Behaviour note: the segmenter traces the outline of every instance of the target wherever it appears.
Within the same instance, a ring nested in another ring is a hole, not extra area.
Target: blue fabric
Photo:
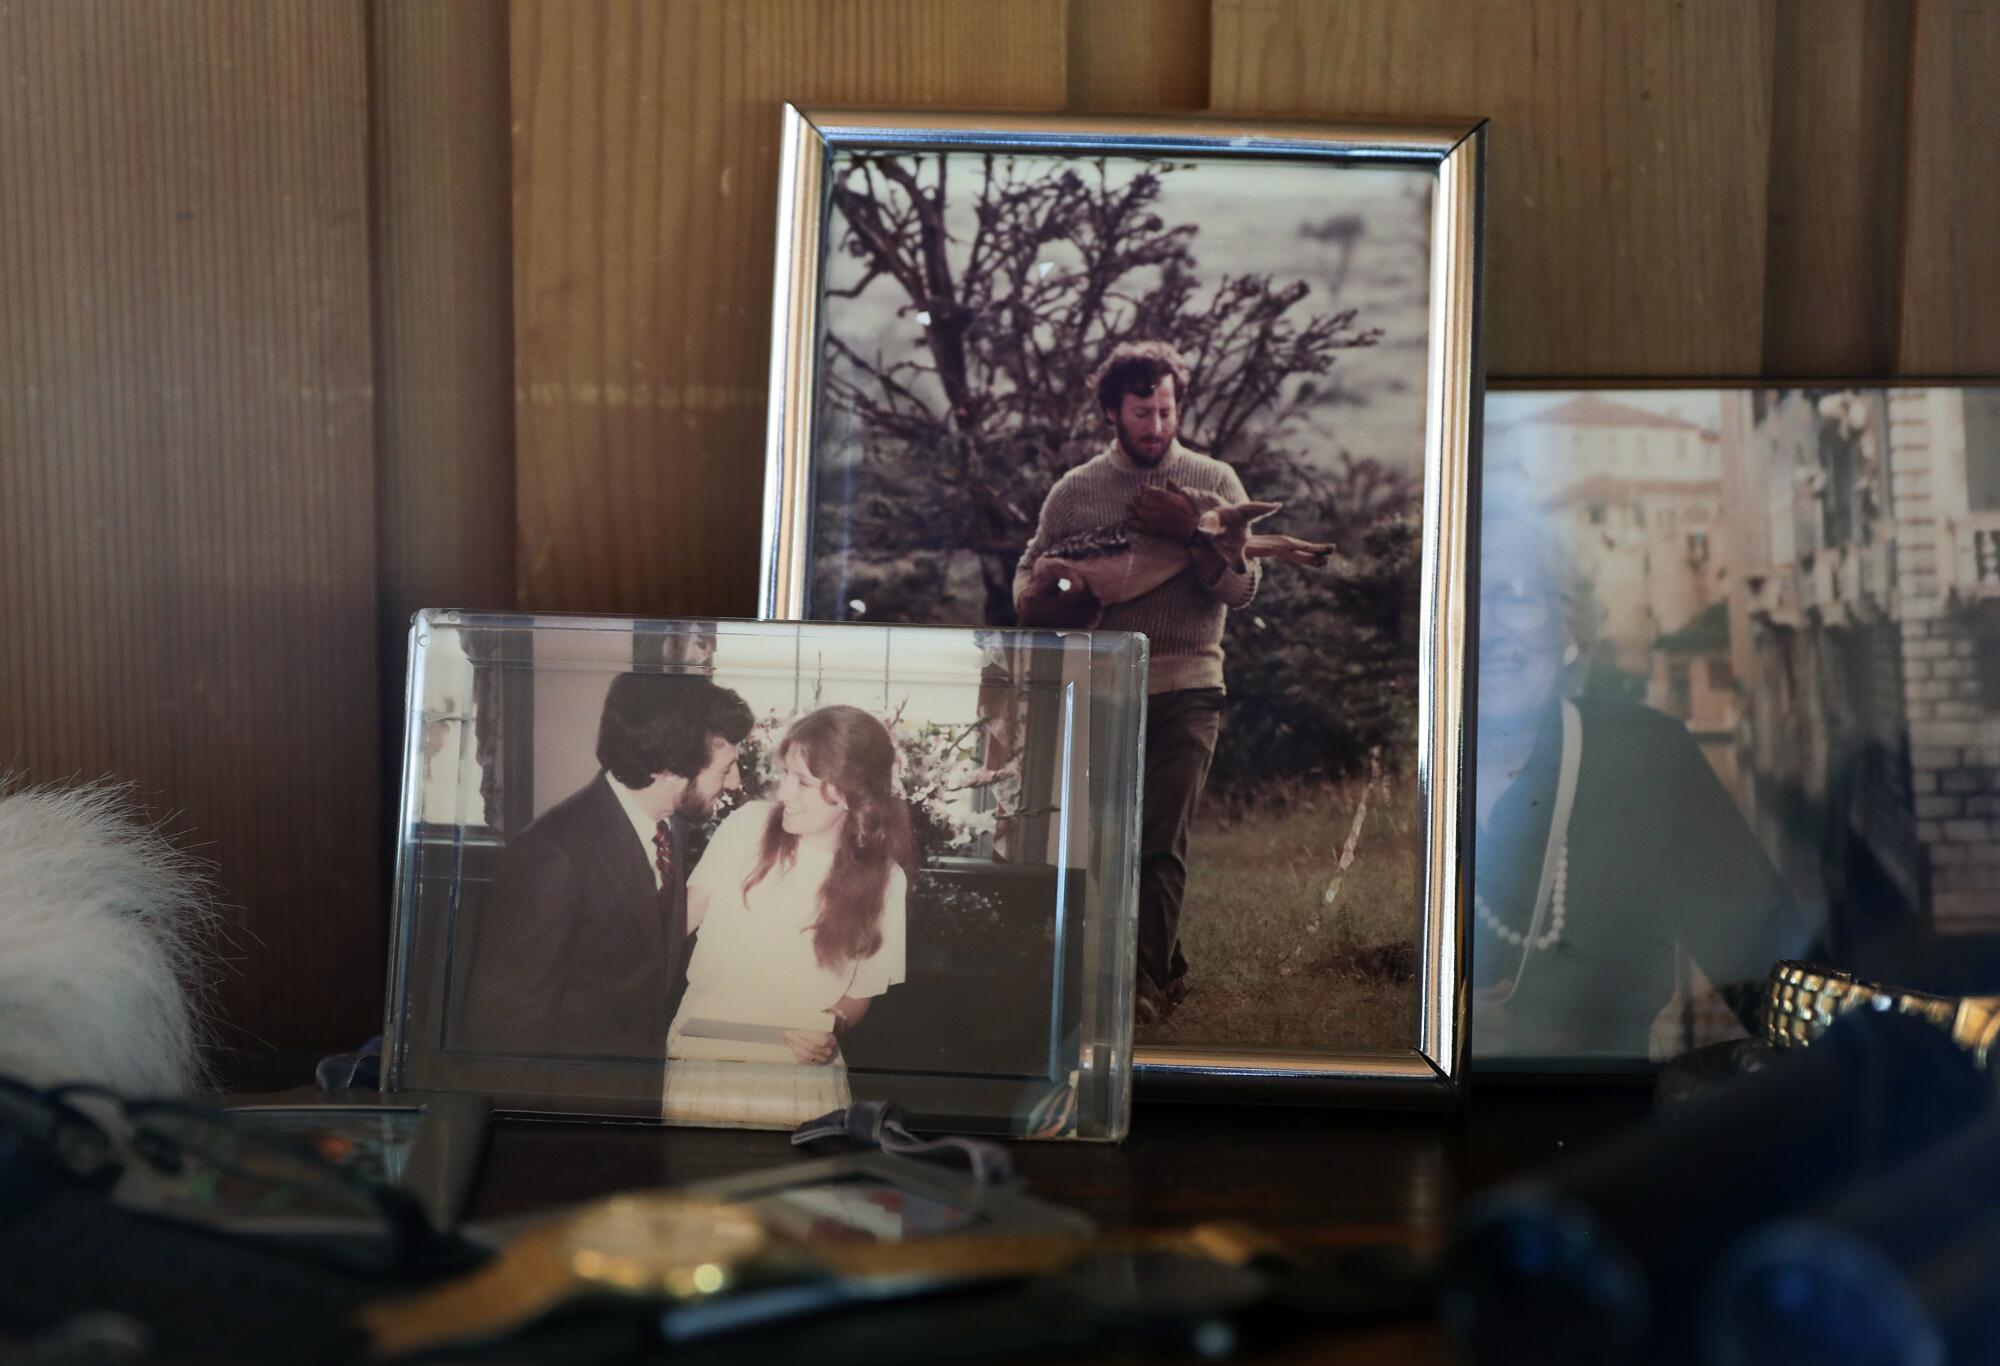
[[[322,1092],[335,1092],[356,1089],[379,1089],[381,1084],[381,1066],[382,1036],[378,1035],[369,1039],[356,1052],[335,1054],[320,1060],[315,1069],[315,1081]]]

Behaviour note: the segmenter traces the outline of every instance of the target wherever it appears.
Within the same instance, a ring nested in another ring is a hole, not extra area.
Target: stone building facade
[[[1916,835],[1928,864],[1930,913],[1939,929],[2000,929],[2000,554],[1995,554],[2000,535],[2000,429],[1995,428],[1990,392],[1945,389],[1904,389],[1887,394],[1896,522],[1896,614],[1900,628]]]
[[[1730,593],[1731,650],[1746,709],[1738,743],[1758,832],[1806,904],[1827,908],[1830,942],[1841,950],[1907,917],[1926,917],[1941,931],[2000,929],[2000,616],[2000,422],[1991,421],[1991,391],[1942,389],[1757,391],[1726,409],[1722,444],[1739,572]]]

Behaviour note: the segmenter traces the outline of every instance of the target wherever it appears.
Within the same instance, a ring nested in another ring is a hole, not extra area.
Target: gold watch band
[[[1767,1041],[1781,1048],[1807,1045],[1819,1037],[1840,1014],[1859,1009],[1890,1011],[1926,1019],[1945,1030],[1984,1066],[2000,1041],[2000,997],[1948,997],[1861,981],[1851,974],[1816,964],[1786,960],[1778,962],[1767,980],[1762,1005],[1761,1033]]]
[[[358,1317],[373,1349],[381,1357],[397,1357],[438,1347],[496,1340],[548,1313],[577,1290],[579,1283],[559,1254],[560,1227],[534,1228],[510,1244],[504,1253],[464,1276],[413,1296],[363,1306]]]
[[[1000,1235],[977,1233],[889,1243],[829,1242],[812,1245],[806,1252],[820,1266],[843,1277],[886,1278],[917,1272],[940,1280],[977,1280],[1040,1275],[1055,1272],[1091,1256],[1120,1251],[1173,1251],[1228,1265],[1245,1265],[1258,1257],[1278,1252],[1277,1243],[1240,1224],[1212,1223],[1174,1231],[1139,1231],[1109,1235],[1028,1234]]]
[[[908,1280],[928,1284],[1030,1276],[1057,1271],[1093,1253],[1142,1248],[1185,1251],[1212,1261],[1242,1265],[1272,1249],[1257,1234],[1231,1225],[1205,1225],[1177,1233],[1143,1232],[1105,1238],[1070,1234],[969,1234],[890,1243],[770,1241],[751,1209],[662,1192],[616,1197],[524,1233],[491,1261],[458,1280],[404,1299],[363,1307],[358,1320],[378,1357],[393,1358],[443,1347],[481,1345],[526,1327],[577,1295],[591,1292],[684,1303],[733,1289],[740,1273],[779,1281],[830,1276],[883,1286]]]
[[[694,1300],[732,1288],[738,1272],[766,1253],[770,1237],[752,1211],[739,1205],[669,1193],[637,1193],[610,1197],[523,1233],[493,1259],[463,1277],[413,1296],[361,1308],[357,1320],[379,1357],[398,1357],[443,1346],[488,1342],[522,1329],[578,1295],[598,1294],[645,1300]]]

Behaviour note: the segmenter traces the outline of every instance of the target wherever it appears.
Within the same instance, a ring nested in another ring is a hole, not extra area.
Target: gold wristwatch
[[[393,1358],[449,1346],[467,1347],[504,1338],[562,1307],[596,1297],[683,1308],[729,1297],[741,1305],[759,1289],[787,1288],[779,1302],[796,1313],[801,1287],[819,1286],[824,1304],[911,1293],[946,1285],[1055,1272],[1109,1248],[1138,1245],[1185,1252],[1224,1264],[1243,1265],[1268,1247],[1257,1235],[1223,1224],[1117,1240],[1064,1232],[967,1233],[899,1242],[794,1239],[771,1229],[748,1205],[667,1191],[616,1196],[527,1231],[475,1272],[417,1295],[364,1306],[358,1321],[378,1357]]]
[[[1762,1033],[1766,1040],[1779,1047],[1803,1046],[1818,1038],[1838,1015],[1857,1009],[1887,1010],[1926,1019],[1944,1029],[1983,1066],[2000,1055],[2000,996],[1948,997],[1860,981],[1850,974],[1813,964],[1787,960],[1778,963],[1767,980],[1762,1009]]]
[[[358,1320],[377,1354],[390,1358],[447,1345],[484,1342],[501,1338],[565,1304],[594,1296],[693,1301],[730,1290],[766,1255],[771,1238],[749,1209],[717,1201],[644,1194],[614,1197],[524,1233],[489,1262],[465,1276],[414,1296],[364,1306]]]

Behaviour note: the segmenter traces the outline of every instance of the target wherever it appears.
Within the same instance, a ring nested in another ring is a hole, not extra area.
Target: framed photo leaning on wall
[[[1477,1072],[1640,1071],[1693,1049],[1785,1030],[1787,1016],[1764,1019],[1767,980],[1781,959],[1933,997],[1990,994],[2000,964],[2000,388],[1941,384],[1822,382],[1711,387],[1503,387],[1487,395],[1477,727],[1473,1046]]]
[[[1477,309],[1483,124],[1407,127],[797,110],[785,110],[761,611],[770,618],[1138,630],[1151,640],[1135,999],[1140,1086],[1153,1095],[1449,1101],[1464,1054],[1461,765],[1467,698],[1468,490],[1478,431]],[[982,733],[994,763],[1007,762],[1005,724]]]

